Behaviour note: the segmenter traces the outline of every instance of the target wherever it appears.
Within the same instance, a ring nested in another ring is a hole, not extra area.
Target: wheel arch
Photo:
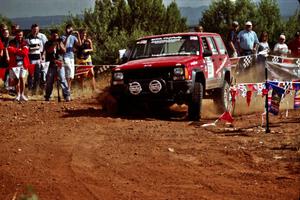
[[[194,86],[195,82],[201,82],[203,87],[203,91],[205,91],[206,85],[205,76],[203,71],[198,69],[194,69],[196,70],[193,70],[192,75],[192,87]]]

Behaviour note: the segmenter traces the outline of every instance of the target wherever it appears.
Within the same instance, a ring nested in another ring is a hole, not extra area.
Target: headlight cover
[[[180,76],[184,75],[184,69],[181,67],[177,67],[179,68],[174,68],[174,75],[176,76]]]
[[[125,75],[121,72],[115,72],[113,75],[113,79],[116,80],[123,80],[124,76]]]

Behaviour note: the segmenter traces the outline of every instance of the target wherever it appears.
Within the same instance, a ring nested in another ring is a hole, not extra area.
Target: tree
[[[8,26],[10,28],[12,25],[13,24],[11,20],[4,16],[3,17],[0,13],[0,24],[4,24]]]
[[[175,3],[170,4],[166,10],[162,0],[96,0],[95,3],[94,10],[90,9],[85,11],[82,19],[78,16],[72,16],[60,27],[60,31],[64,29],[66,23],[72,23],[76,29],[83,28],[87,29],[93,41],[95,50],[93,56],[93,62],[97,64],[108,64],[115,63],[118,56],[118,50],[126,47],[139,37],[146,35],[159,34],[169,32],[174,32],[185,31],[187,28],[186,19],[181,17],[179,9]]]
[[[256,10],[256,5],[250,0],[240,0],[234,2],[230,0],[216,0],[218,1],[213,1],[208,10],[205,11],[201,20],[200,21],[206,31],[219,33],[224,36],[227,32],[233,20],[240,22],[238,23],[243,24],[247,21],[255,21],[257,11]]]
[[[293,38],[295,33],[298,31],[299,31],[299,24],[300,16],[300,12],[298,9],[293,16],[291,16],[285,24],[284,29],[285,27],[284,32],[286,35],[287,40],[289,40]]]
[[[173,1],[167,8],[166,14],[163,25],[163,32],[166,33],[182,32],[187,30],[188,28],[186,24],[186,18],[181,17],[180,11],[178,8],[177,4]]]
[[[255,29],[257,33],[262,33],[260,32],[264,31],[268,32],[269,38],[269,43],[273,43],[274,44],[277,40],[280,33],[284,31],[283,26],[284,28],[284,25],[281,19],[279,6],[278,5],[276,0],[261,0],[258,4],[257,16],[256,21],[257,27],[256,25]]]
[[[208,10],[205,11],[201,20],[200,21],[206,31],[214,32],[219,33],[224,37],[226,35],[233,20],[238,21],[241,25],[241,29],[246,21],[252,21],[253,25],[253,30],[257,33],[258,37],[262,31],[267,31],[269,35],[269,42],[274,43],[277,39],[278,35],[283,31],[285,26],[281,19],[279,7],[276,0],[261,0],[257,5],[254,1],[248,0],[240,0],[234,2],[230,0],[217,0],[213,1]]]

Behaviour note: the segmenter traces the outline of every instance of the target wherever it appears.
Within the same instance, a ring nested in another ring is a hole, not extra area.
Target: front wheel
[[[232,113],[233,111],[232,99],[230,91],[230,86],[228,82],[224,80],[223,86],[220,88],[215,90],[213,97],[214,102],[217,107],[218,111],[218,112],[223,113],[224,111],[228,111]]]
[[[193,91],[192,92],[190,101],[188,104],[188,116],[189,120],[194,121],[198,121],[201,117],[201,111],[203,95],[203,86],[201,82],[195,82]]]

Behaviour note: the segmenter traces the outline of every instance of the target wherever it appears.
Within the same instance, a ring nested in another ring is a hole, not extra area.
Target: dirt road
[[[8,99],[1,99],[0,104],[0,142],[0,200],[10,200],[25,194],[27,186],[31,186],[40,199],[46,200],[79,199],[204,199],[277,199],[298,200],[300,196],[300,111],[290,111],[288,117],[271,117],[271,134],[265,134],[260,126],[260,113],[246,114],[235,117],[234,127],[228,127],[223,124],[213,127],[200,127],[204,123],[211,123],[214,119],[204,118],[200,124],[196,123],[192,124],[179,118],[185,114],[180,111],[174,111],[169,115],[148,114],[144,112],[127,116],[110,116],[103,112],[98,102],[92,98],[80,98],[68,103],[30,101],[24,104],[18,104]]]

